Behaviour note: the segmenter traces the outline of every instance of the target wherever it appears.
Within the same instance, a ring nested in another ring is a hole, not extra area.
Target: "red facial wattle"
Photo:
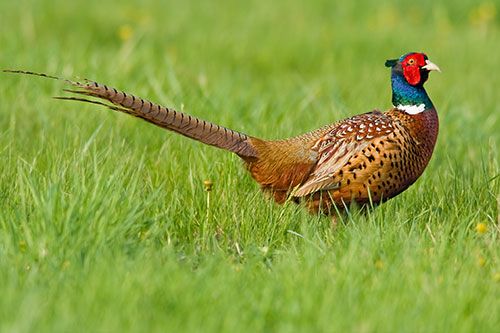
[[[403,74],[407,82],[411,85],[416,85],[420,83],[421,77],[420,68],[425,65],[425,55],[421,53],[414,53],[409,55],[403,60],[402,64]]]

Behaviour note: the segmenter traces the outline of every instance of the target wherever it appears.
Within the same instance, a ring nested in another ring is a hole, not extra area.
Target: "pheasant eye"
[[[413,65],[415,62],[416,61],[412,58],[411,57],[408,61],[409,66],[410,65]]]

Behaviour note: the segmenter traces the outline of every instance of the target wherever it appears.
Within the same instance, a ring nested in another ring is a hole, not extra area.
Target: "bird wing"
[[[321,190],[332,190],[340,187],[340,182],[339,171],[350,162],[353,157],[357,155],[370,145],[374,139],[386,137],[395,131],[396,128],[400,126],[390,117],[385,114],[378,111],[371,112],[349,118],[339,123],[318,140],[313,149],[317,150],[318,154],[318,160],[308,179],[298,187],[293,190],[291,195],[295,197],[302,197]]]

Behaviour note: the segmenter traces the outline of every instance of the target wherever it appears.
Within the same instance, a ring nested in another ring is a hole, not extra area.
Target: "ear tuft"
[[[388,59],[390,60],[386,60],[385,65],[387,67],[393,67],[397,64],[398,60],[399,59]]]

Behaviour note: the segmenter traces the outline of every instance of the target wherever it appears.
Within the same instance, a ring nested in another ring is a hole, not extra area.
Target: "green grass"
[[[309,215],[294,205],[278,206],[265,199],[235,156],[180,137],[130,117],[91,106],[55,101],[48,97],[60,93],[61,84],[41,79],[0,74],[0,332],[184,331],[233,332],[277,331],[402,332],[496,332],[500,324],[499,206],[500,202],[500,121],[498,59],[500,51],[500,6],[496,2],[460,1],[438,4],[434,0],[409,3],[370,1],[314,1],[307,5],[300,1],[224,1],[121,2],[59,1],[0,1],[0,68],[23,68],[71,77],[88,77],[258,137],[279,138],[298,134],[351,115],[390,106],[389,72],[383,62],[408,51],[423,50],[444,72],[432,75],[426,87],[438,110],[442,126],[434,156],[424,175],[409,190],[363,217],[355,214],[333,231],[328,218]],[[203,180],[215,182],[208,207]],[[486,233],[478,233],[476,226],[485,223]]]

